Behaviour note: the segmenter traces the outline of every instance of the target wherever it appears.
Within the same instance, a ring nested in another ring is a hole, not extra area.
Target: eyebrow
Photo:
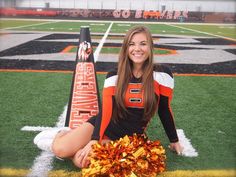
[[[144,41],[140,41],[140,43],[147,42],[145,39]],[[134,41],[130,41],[129,43],[136,43]]]

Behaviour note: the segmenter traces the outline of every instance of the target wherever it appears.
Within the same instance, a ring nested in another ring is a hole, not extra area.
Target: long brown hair
[[[157,100],[154,92],[153,77],[153,66],[154,68],[153,59],[153,42],[151,34],[149,30],[149,29],[144,26],[135,26],[128,31],[123,41],[123,43],[120,51],[118,65],[118,78],[116,88],[115,97],[114,116],[113,116],[116,121],[120,118],[125,118],[128,113],[128,111],[126,107],[124,102],[125,98],[125,94],[130,80],[133,76],[132,72],[133,68],[133,64],[128,55],[129,43],[133,36],[138,33],[142,33],[146,34],[148,45],[150,46],[150,50],[148,58],[144,63],[142,67],[143,74],[142,77],[142,88],[144,91],[144,120],[147,120],[151,118],[155,113],[157,106]]]

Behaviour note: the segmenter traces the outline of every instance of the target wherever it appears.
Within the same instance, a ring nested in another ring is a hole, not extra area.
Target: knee
[[[56,156],[62,158],[66,158],[71,156],[70,151],[65,147],[64,146],[57,143],[53,143],[52,147],[52,151],[55,155]]]

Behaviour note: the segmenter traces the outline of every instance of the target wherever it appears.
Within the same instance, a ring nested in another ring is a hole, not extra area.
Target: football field
[[[155,51],[154,62],[168,65],[174,73],[175,79],[174,97],[172,103],[173,110],[177,129],[183,133],[186,141],[190,144],[195,153],[191,156],[178,156],[168,149],[168,140],[158,117],[154,117],[148,128],[149,139],[159,139],[166,150],[167,160],[167,171],[158,176],[173,177],[193,177],[197,176],[206,177],[236,177],[236,133],[235,129],[236,125],[235,117],[236,111],[236,25],[230,24],[192,24],[147,22],[91,21],[16,19],[0,19],[0,108],[1,112],[0,143],[0,176],[51,176],[81,176],[80,169],[74,167],[70,160],[59,160],[49,153],[41,151],[33,144],[33,140],[37,133],[45,129],[52,127],[64,125],[65,115],[69,98],[72,77],[75,61],[76,50],[81,26],[89,26],[91,31],[91,38],[96,62],[96,66],[99,88],[101,92],[107,71],[116,66],[119,50],[125,33],[131,26],[142,24],[149,27],[153,35]],[[104,37],[107,32],[107,38]]]

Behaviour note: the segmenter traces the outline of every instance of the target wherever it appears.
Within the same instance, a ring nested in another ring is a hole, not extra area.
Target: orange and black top
[[[120,138],[126,135],[140,134],[144,133],[147,126],[150,120],[144,120],[143,117],[144,112],[143,103],[143,91],[141,90],[142,84],[139,79],[133,77],[130,81],[126,92],[125,101],[125,105],[129,113],[125,119],[121,119],[114,121],[112,118],[112,112],[115,102],[114,97],[116,85],[117,77],[117,70],[113,70],[107,74],[104,84],[102,102],[102,109],[98,115],[89,119],[88,121],[95,126],[94,131],[92,137],[93,140],[102,140],[105,134],[110,140],[115,140]],[[172,97],[173,92],[174,82],[173,76],[169,68],[163,66],[155,67],[153,72],[155,93],[158,100],[158,114],[160,118],[166,133],[171,143],[172,142],[177,142],[178,139],[171,109],[170,104]]]

